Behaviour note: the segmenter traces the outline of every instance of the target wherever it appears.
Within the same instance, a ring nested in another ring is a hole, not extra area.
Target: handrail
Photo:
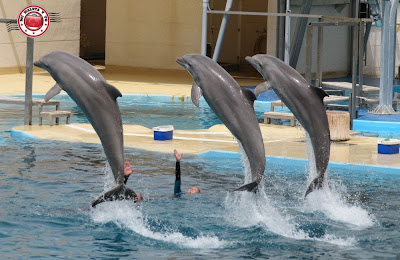
[[[5,19],[1,18],[0,21],[0,23],[17,23],[17,20],[15,19]]]
[[[207,13],[214,14],[218,14],[239,15],[264,16],[287,17],[285,16],[300,18],[305,18],[320,19],[338,21],[359,22],[357,23],[364,22],[371,22],[371,19],[363,18],[354,18],[348,17],[334,16],[320,15],[304,14],[282,13],[257,12],[251,12],[233,11],[211,10],[207,10]]]

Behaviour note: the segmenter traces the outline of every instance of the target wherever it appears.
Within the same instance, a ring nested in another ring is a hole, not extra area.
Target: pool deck
[[[124,125],[124,143],[126,147],[136,148],[167,153],[172,153],[174,148],[186,154],[198,154],[212,150],[234,152],[238,152],[238,144],[224,125],[213,126],[209,129],[189,130],[174,130],[174,140],[166,141],[154,141],[153,136],[153,130],[137,125]],[[108,82],[116,87],[124,94],[170,95],[178,98],[190,96],[192,79],[186,71],[134,69],[130,70],[113,68],[113,70],[101,71]],[[340,142],[332,142],[330,161],[335,162],[395,167],[400,167],[400,155],[383,155],[377,153],[377,141],[383,138],[363,137],[352,135],[350,141]],[[300,127],[260,124],[264,140],[266,155],[294,158],[307,158],[304,130]],[[101,143],[90,124],[76,124],[66,125],[62,124],[53,126],[45,125],[19,126],[14,128],[15,132],[43,139],[47,139],[74,142]],[[0,76],[0,86],[8,86],[0,88],[0,95],[15,94],[24,94],[25,88],[25,74],[8,74]],[[33,94],[44,94],[55,84],[54,80],[45,72],[37,70],[34,74],[34,81]],[[248,86],[260,84],[261,79],[237,79],[239,84]]]

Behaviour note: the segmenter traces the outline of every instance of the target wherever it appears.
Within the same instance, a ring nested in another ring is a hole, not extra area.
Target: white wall
[[[62,50],[79,56],[80,22],[80,8],[81,0],[38,0],[34,2],[23,0],[2,0],[0,3],[0,18],[13,19],[17,19],[19,14],[26,6],[34,4],[42,7],[48,12],[59,12],[62,19],[61,23],[50,23],[49,28],[45,34],[39,37],[35,38],[34,61],[43,55],[55,50]],[[26,36],[19,31],[15,31],[7,32],[6,24],[0,24],[0,52],[1,56],[0,63],[0,73],[17,72],[22,72],[26,62]]]
[[[343,75],[350,72],[350,63],[351,59],[350,54],[351,44],[350,31],[350,27],[342,26],[331,26],[327,27],[324,27],[323,48],[322,67],[322,73],[333,73],[339,75]],[[344,10],[338,11],[334,5],[316,6],[312,5],[311,14],[325,15],[334,16],[351,17],[351,5],[345,5]],[[305,56],[306,48],[306,35],[305,35],[297,66],[297,70],[301,73],[305,73],[306,54]],[[313,59],[313,73],[316,72],[317,52],[317,45],[318,41],[317,37],[318,33],[317,28],[314,28],[313,35],[313,49],[312,53]],[[292,38],[296,25],[296,19],[292,19],[291,23],[292,33]],[[292,13],[301,13],[299,5],[292,8]]]
[[[153,68],[170,69],[182,69],[176,62],[176,58],[188,53],[200,53],[201,49],[201,29],[202,1],[196,0],[114,0],[107,1],[106,28],[106,65]]]

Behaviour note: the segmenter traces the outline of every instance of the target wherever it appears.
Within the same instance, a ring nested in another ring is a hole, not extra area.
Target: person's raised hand
[[[176,158],[177,161],[179,162],[181,159],[183,155],[183,153],[180,153],[180,155],[176,149],[174,149],[174,154]]]
[[[127,160],[124,165],[124,174],[127,178],[128,177],[134,172],[134,168],[131,168],[130,164]]]

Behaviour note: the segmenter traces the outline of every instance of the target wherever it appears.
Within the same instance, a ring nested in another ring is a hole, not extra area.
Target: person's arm
[[[176,159],[175,177],[174,192],[174,196],[177,196],[182,194],[181,187],[181,175],[180,164],[180,160],[182,156],[182,154],[179,154],[175,149],[174,152]]]
[[[180,195],[182,194],[181,187],[181,181],[180,174],[181,176],[180,167],[180,162],[178,161],[176,161],[175,178],[174,190],[174,194],[175,196]]]

